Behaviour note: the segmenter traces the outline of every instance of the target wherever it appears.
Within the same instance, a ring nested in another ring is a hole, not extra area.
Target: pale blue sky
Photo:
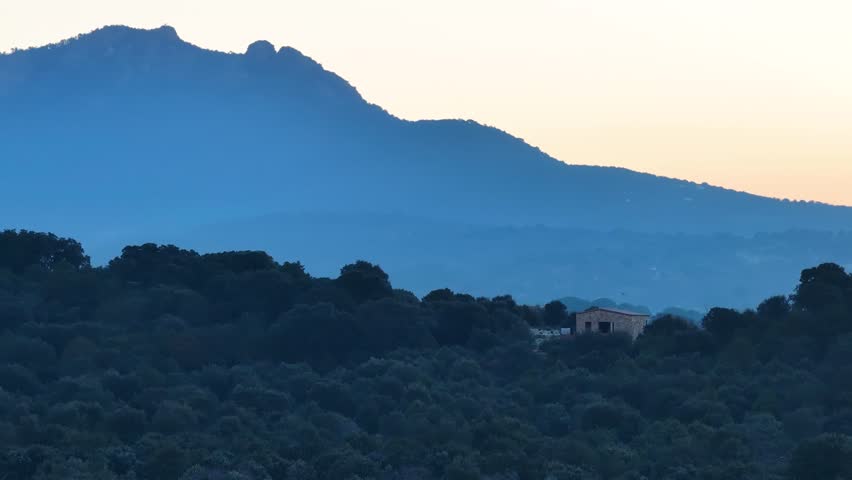
[[[394,0],[287,1],[255,0],[224,2],[193,0],[29,0],[16,2],[0,1],[0,51],[49,43],[108,24],[124,24],[141,27],[174,26],[183,39],[210,49],[241,52],[252,40],[267,39],[277,46],[292,45],[352,82],[367,99],[404,118],[470,118],[509,131],[562,160],[572,163],[615,165],[780,197],[815,199],[852,205],[852,61],[852,1],[728,0],[700,1],[678,0],[528,0],[436,0],[417,2]]]

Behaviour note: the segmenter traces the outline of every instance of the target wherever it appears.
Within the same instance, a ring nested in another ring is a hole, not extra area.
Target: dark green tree
[[[789,475],[792,480],[839,480],[852,478],[852,440],[849,436],[837,434],[825,434],[802,442],[794,449],[789,466]]]
[[[0,233],[0,269],[8,269],[15,273],[20,274],[30,267],[53,270],[63,264],[73,269],[78,270],[90,268],[90,258],[86,256],[80,243],[75,240],[58,237],[51,233],[40,233],[24,230],[5,230]]]
[[[562,326],[568,326],[567,323],[568,319],[567,308],[563,303],[557,300],[555,300],[548,303],[544,306],[542,319],[545,325]]]
[[[337,281],[356,301],[361,302],[392,296],[393,291],[388,275],[378,266],[359,259],[356,263],[347,265],[342,268]]]

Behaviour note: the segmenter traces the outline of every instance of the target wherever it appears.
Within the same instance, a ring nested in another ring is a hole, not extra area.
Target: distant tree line
[[[852,477],[852,277],[836,264],[825,264],[803,271],[795,293],[768,299],[753,310],[711,309],[699,325],[669,314],[655,319],[635,343],[620,334],[589,334],[547,342],[536,352],[529,334],[529,325],[570,323],[571,317],[559,301],[541,307],[520,305],[509,296],[478,298],[444,289],[419,297],[394,287],[381,267],[361,261],[344,266],[337,278],[311,278],[300,263],[279,263],[263,252],[228,252],[204,255],[169,245],[129,246],[105,267],[93,267],[78,241],[23,230],[0,232],[0,480],[97,479],[182,480],[394,480],[791,479],[826,480]]]

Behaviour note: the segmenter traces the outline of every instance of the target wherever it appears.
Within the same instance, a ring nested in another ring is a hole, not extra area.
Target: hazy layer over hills
[[[281,241],[266,248],[279,257],[304,259],[308,265],[336,250],[316,248],[318,238],[334,239],[340,252],[377,261],[410,289],[421,293],[433,287],[428,279],[446,271],[457,272],[471,293],[514,293],[534,302],[551,298],[553,274],[571,276],[556,295],[615,296],[615,288],[632,292],[624,301],[653,305],[664,295],[668,284],[648,284],[646,275],[659,275],[659,261],[646,262],[645,253],[664,251],[671,270],[694,263],[689,244],[705,242],[717,233],[744,235],[792,229],[846,230],[852,225],[852,209],[816,204],[787,202],[620,169],[567,165],[499,130],[460,120],[407,122],[365,102],[351,85],[295,50],[257,41],[243,54],[214,53],[183,42],[170,27],[150,31],[109,27],[55,45],[0,55],[0,216],[4,227],[27,227],[75,236],[94,248],[92,255],[101,260],[119,253],[113,249],[125,243],[153,238],[213,249],[257,245],[269,230]],[[818,249],[799,257],[739,259],[726,274],[735,278],[754,262],[776,262],[772,268],[756,267],[757,272],[787,278],[824,253]],[[690,300],[690,305],[732,302],[747,304],[774,292],[754,291],[737,296],[707,288],[707,301]],[[575,238],[572,229],[605,232],[617,230],[639,232],[646,250],[631,244],[639,237],[621,234],[608,243],[593,236]],[[535,232],[538,225],[548,229],[547,245],[559,245],[560,255],[543,255],[541,235],[530,233],[507,236],[492,229]],[[622,258],[629,253],[630,261],[618,267],[597,268],[578,260]],[[413,252],[405,230],[435,241]],[[364,252],[346,246],[352,238],[368,238]],[[512,266],[497,274],[492,268],[507,259]],[[702,234],[673,242],[672,234]],[[584,278],[595,278],[596,286],[584,289]],[[487,252],[493,257],[467,255],[468,251]],[[772,282],[756,282],[754,289],[765,288]],[[691,278],[694,287],[708,278]]]

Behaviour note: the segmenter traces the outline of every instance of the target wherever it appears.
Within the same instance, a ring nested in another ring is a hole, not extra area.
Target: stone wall
[[[643,331],[649,317],[647,316],[634,316],[601,310],[594,310],[587,312],[581,312],[577,314],[576,327],[577,334],[592,332],[595,333],[600,333],[599,326],[601,322],[610,322],[612,332],[623,332],[628,334],[635,340]]]

